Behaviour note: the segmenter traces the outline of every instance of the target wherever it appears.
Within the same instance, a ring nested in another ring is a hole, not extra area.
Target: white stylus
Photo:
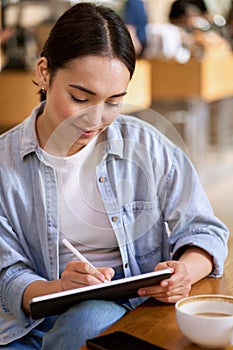
[[[75,248],[67,239],[63,239],[62,241],[65,246],[77,257],[78,257],[79,260],[83,262],[87,262],[92,268],[96,270],[96,267],[90,262]],[[109,281],[105,279],[104,283],[109,283]]]

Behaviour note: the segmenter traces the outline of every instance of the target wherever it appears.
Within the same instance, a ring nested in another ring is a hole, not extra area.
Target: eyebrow
[[[70,84],[69,86],[78,90],[84,91],[85,92],[91,95],[95,96],[96,94],[96,93],[80,85],[78,85]],[[109,97],[111,98],[124,96],[128,93],[125,91],[111,96]]]

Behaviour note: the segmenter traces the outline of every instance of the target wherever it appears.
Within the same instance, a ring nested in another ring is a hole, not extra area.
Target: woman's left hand
[[[170,303],[174,303],[180,299],[184,297],[188,296],[191,289],[191,277],[188,271],[186,266],[183,262],[171,260],[172,261],[167,261],[159,263],[155,268],[155,272],[160,270],[169,268],[172,272],[172,276],[168,279],[161,281],[159,285],[142,288],[138,290],[138,294],[143,297],[153,297],[158,300],[163,302]]]

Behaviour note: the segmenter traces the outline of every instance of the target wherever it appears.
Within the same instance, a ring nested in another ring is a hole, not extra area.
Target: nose
[[[86,125],[92,127],[97,126],[103,124],[104,114],[104,104],[100,104],[90,107],[83,113],[82,118],[82,119],[85,124]]]

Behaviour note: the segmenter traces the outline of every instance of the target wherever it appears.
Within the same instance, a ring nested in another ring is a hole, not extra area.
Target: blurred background
[[[115,9],[126,23],[132,37],[137,55],[137,61],[135,74],[130,84],[123,109],[124,113],[133,114],[157,127],[175,142],[181,144],[194,163],[217,215],[233,230],[233,211],[231,201],[233,191],[233,0],[105,0],[95,0],[99,4],[104,4]],[[25,119],[39,102],[38,89],[33,83],[35,65],[50,29],[62,12],[78,1],[44,0],[40,1],[30,0],[2,0],[0,10],[0,131],[2,133]]]

